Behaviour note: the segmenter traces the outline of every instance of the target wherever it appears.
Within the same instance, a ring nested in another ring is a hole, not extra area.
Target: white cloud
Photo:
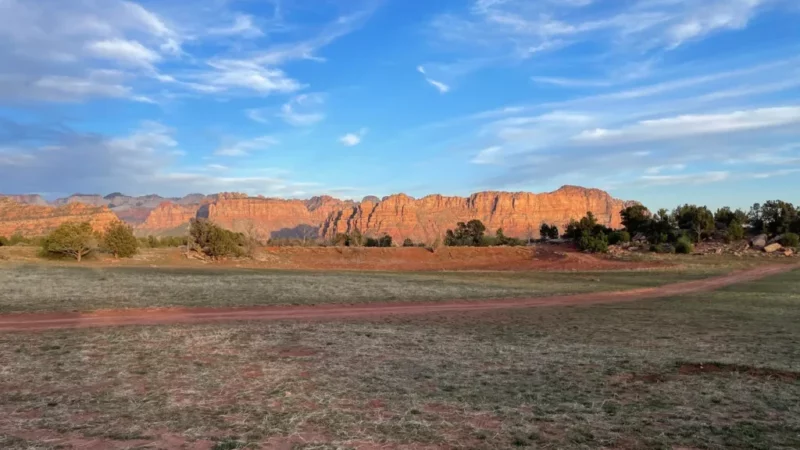
[[[113,60],[126,64],[150,68],[157,61],[161,60],[161,56],[154,51],[147,48],[140,43],[136,41],[120,39],[111,39],[88,43],[86,47],[89,52],[95,56]]]
[[[281,69],[265,67],[249,60],[214,60],[206,62],[213,70],[201,75],[200,79],[206,85],[213,86],[221,89],[240,88],[251,90],[264,94],[281,93],[291,93],[302,89],[304,85],[288,76]]]
[[[264,108],[255,108],[253,109],[249,109],[245,111],[246,116],[251,120],[258,123],[265,124],[271,123],[267,116],[267,110]]]
[[[664,165],[656,166],[645,169],[645,173],[649,175],[657,175],[663,172],[682,171],[686,169],[686,164],[668,164]]]
[[[267,149],[276,145],[279,143],[277,139],[271,136],[262,136],[256,138],[235,142],[230,145],[226,145],[219,148],[215,151],[215,155],[222,156],[237,157],[250,155],[254,151],[258,151]]]
[[[423,66],[418,66],[417,71],[423,75],[426,82],[434,87],[442,94],[449,92],[451,88],[446,84],[442,82],[432,79],[428,77],[425,70]]]
[[[484,149],[479,152],[470,162],[474,164],[484,165],[491,164],[496,164],[499,162],[498,157],[501,151],[502,151],[502,147],[498,146],[493,146]]]
[[[720,171],[712,171],[709,172],[681,175],[645,175],[640,178],[642,184],[653,186],[678,185],[697,185],[725,181],[731,178],[730,172]]]
[[[285,121],[290,124],[296,126],[311,126],[325,119],[325,114],[317,110],[324,104],[324,98],[323,94],[314,93],[310,94],[302,94],[295,97],[281,107],[281,111],[278,115]]]
[[[346,134],[339,139],[339,142],[348,147],[352,147],[360,144],[363,138],[366,134],[368,130],[366,128],[362,128],[358,133],[350,133]]]
[[[574,140],[582,143],[601,142],[609,142],[613,143],[650,141],[668,139],[672,140],[678,138],[690,136],[744,131],[784,126],[800,123],[800,107],[790,106],[737,111],[728,113],[684,115],[667,118],[641,121],[636,124],[617,129],[605,129],[601,128],[585,131],[576,136]]]
[[[230,25],[225,27],[212,28],[209,30],[209,34],[226,36],[233,35],[237,35],[249,38],[259,37],[264,35],[263,31],[254,24],[252,15],[239,14],[234,18],[234,22]]]

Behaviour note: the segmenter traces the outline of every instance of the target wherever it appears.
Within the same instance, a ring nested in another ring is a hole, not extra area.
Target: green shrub
[[[733,220],[728,226],[725,237],[728,242],[732,242],[737,241],[744,239],[745,233],[742,223],[737,220]]]
[[[132,228],[123,222],[117,221],[108,226],[103,237],[103,248],[113,254],[115,258],[127,258],[131,257],[137,253],[139,245],[138,239],[134,236]]]
[[[665,243],[655,244],[651,245],[650,250],[652,252],[663,254],[670,254],[675,253],[675,248],[671,244]]]
[[[65,256],[73,258],[80,262],[84,257],[92,253],[97,247],[97,235],[93,230],[91,224],[87,222],[80,223],[76,222],[65,222],[47,236],[42,243],[42,250],[45,255],[52,256]]]
[[[415,243],[410,238],[406,238],[403,242],[402,246],[405,247],[414,247],[415,245]]]
[[[624,230],[620,231],[615,231],[609,234],[608,239],[608,243],[611,245],[617,245],[621,243],[627,243],[631,241],[631,236],[629,232]]]
[[[485,226],[481,221],[476,219],[466,223],[462,222],[457,223],[457,226],[455,230],[447,230],[445,237],[444,244],[446,246],[481,246],[486,245],[485,243],[484,234],[486,230]]]
[[[694,246],[690,239],[684,236],[678,239],[675,246],[675,252],[679,254],[690,254],[694,252]]]
[[[580,250],[592,253],[608,253],[608,237],[602,232],[595,235],[584,233],[581,238],[577,241],[577,245]]]
[[[209,221],[204,219],[192,219],[190,226],[190,233],[191,246],[197,250],[200,251],[213,258],[232,257],[244,256],[247,253],[246,248],[248,243],[245,237],[242,233],[237,233],[224,229]]]
[[[800,246],[800,235],[793,233],[785,233],[782,237],[780,241],[781,245],[785,247],[790,247],[795,248]]]
[[[10,244],[9,240],[5,237],[4,236],[0,236],[0,247],[4,246],[8,246]]]

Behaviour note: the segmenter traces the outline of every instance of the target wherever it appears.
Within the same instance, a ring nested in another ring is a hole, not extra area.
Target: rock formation
[[[416,242],[431,243],[458,222],[480,219],[491,233],[502,227],[506,235],[520,237],[538,237],[541,223],[556,224],[562,231],[571,219],[578,219],[591,210],[601,224],[613,227],[621,227],[620,211],[628,204],[600,190],[566,186],[554,192],[541,194],[494,192],[480,192],[466,198],[435,195],[417,199],[402,194],[392,195],[380,200],[375,197],[366,197],[361,202],[345,201],[326,196],[313,198],[305,201],[249,197],[243,194],[226,193],[207,198],[202,205],[179,205],[169,202],[160,204],[136,230],[140,234],[168,234],[185,229],[190,218],[197,217],[207,218],[226,228],[251,234],[261,239],[278,238],[332,238],[338,233],[353,232],[356,228],[364,235],[379,236],[387,232],[397,243],[409,237]]]
[[[188,227],[190,219],[195,218],[201,205],[197,204],[182,205],[168,201],[164,201],[149,213],[141,224],[135,226],[135,232],[139,235],[161,235],[184,234]]]
[[[64,221],[60,217],[89,217],[106,224],[115,214],[133,224],[138,235],[175,235],[185,233],[190,219],[197,217],[207,218],[226,228],[250,234],[262,240],[278,238],[298,238],[302,239],[331,238],[337,234],[358,230],[365,236],[391,235],[398,244],[408,237],[416,242],[432,243],[458,222],[480,219],[491,234],[501,227],[506,235],[523,238],[538,237],[541,223],[556,224],[562,232],[571,219],[580,219],[588,211],[592,211],[600,223],[614,228],[622,226],[619,213],[628,203],[613,198],[602,190],[566,186],[556,191],[542,194],[497,192],[480,192],[467,197],[432,195],[416,199],[400,193],[379,199],[373,196],[365,197],[361,202],[345,201],[327,196],[315,197],[308,200],[290,200],[247,196],[239,193],[223,193],[210,196],[192,194],[182,198],[166,199],[159,196],[129,197],[116,192],[105,197],[78,195],[59,200],[61,207],[22,205],[6,198],[6,204],[16,205],[0,210],[0,234],[19,229],[29,235],[40,234]]]
[[[525,238],[538,236],[541,223],[556,224],[562,232],[571,219],[580,219],[590,210],[597,218],[598,222],[612,228],[621,227],[620,211],[626,206],[626,202],[613,198],[604,191],[571,186],[566,186],[554,192],[539,194],[528,193],[484,192],[474,194],[467,198],[433,195],[418,199],[401,194],[389,196],[378,202],[366,201],[354,208],[351,214],[346,213],[328,219],[323,225],[322,234],[327,237],[357,229],[368,235],[390,234],[396,242],[409,237],[416,242],[432,242],[450,228],[454,228],[456,223],[479,218],[491,233],[502,227],[505,235]]]
[[[10,236],[18,233],[27,237],[31,237],[44,235],[56,228],[61,224],[69,221],[90,222],[95,230],[100,231],[113,221],[118,220],[117,216],[104,206],[97,207],[80,203],[70,203],[59,207],[34,205],[18,203],[10,198],[0,198],[0,236]]]
[[[46,206],[49,203],[40,195],[36,194],[14,195],[4,195],[0,194],[0,198],[7,198],[12,200],[18,203],[32,205]]]

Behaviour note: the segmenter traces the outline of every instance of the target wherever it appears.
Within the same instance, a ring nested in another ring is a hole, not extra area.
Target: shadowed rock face
[[[346,201],[327,196],[315,197],[308,200],[291,200],[256,197],[235,193],[223,193],[210,196],[194,194],[178,199],[165,199],[159,196],[129,197],[117,193],[106,196],[74,196],[61,201],[65,207],[84,208],[79,215],[106,214],[112,212],[134,225],[139,235],[184,233],[191,218],[203,217],[234,231],[244,232],[264,240],[272,238],[298,238],[302,239],[331,238],[338,233],[351,232],[356,229],[367,236],[391,235],[397,243],[409,238],[417,242],[431,243],[459,222],[480,219],[491,234],[501,227],[507,236],[522,237],[537,237],[541,223],[556,224],[562,231],[571,219],[579,219],[591,210],[602,225],[621,227],[620,211],[630,203],[613,198],[602,190],[566,186],[556,191],[544,194],[497,192],[480,192],[467,197],[432,195],[417,199],[400,193],[382,198],[366,197],[360,202]],[[45,217],[59,209],[47,208],[38,212],[28,211],[28,215]],[[47,227],[30,226],[31,233]],[[93,208],[83,204],[82,199],[91,205],[102,204]],[[0,211],[0,221],[7,218]]]
[[[45,235],[63,223],[69,221],[90,222],[96,231],[104,230],[111,222],[118,220],[117,216],[105,206],[98,207],[79,203],[71,203],[56,207],[24,204],[16,202],[9,198],[0,198],[0,236],[10,236],[17,233],[28,237]]]

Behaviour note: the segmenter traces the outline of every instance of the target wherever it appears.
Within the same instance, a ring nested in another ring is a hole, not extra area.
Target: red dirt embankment
[[[97,259],[82,262],[82,266],[102,267],[141,266],[176,267],[232,267],[262,269],[308,270],[406,271],[455,271],[460,270],[513,271],[560,271],[623,270],[642,269],[668,266],[665,262],[637,262],[616,260],[604,256],[584,254],[576,251],[569,246],[539,245],[532,247],[442,247],[433,252],[423,248],[363,248],[341,247],[270,247],[257,250],[253,259],[238,259],[218,261],[202,261],[186,258],[180,249],[142,249],[138,255],[131,259],[114,259],[107,255],[99,255]],[[69,261],[52,262],[39,259],[36,247],[15,247],[0,247],[0,260],[7,259],[8,263],[75,264]]]
[[[570,270],[627,270],[663,266],[658,263],[627,262],[580,253],[567,246],[540,245],[535,247],[442,247],[433,252],[423,248],[284,247],[266,248],[256,256],[263,265],[276,268],[322,270],[349,270],[406,271],[474,270],[512,270],[516,271],[539,270],[565,271]]]
[[[334,305],[291,307],[219,308],[181,308],[138,310],[104,311],[89,313],[59,313],[4,315],[0,316],[0,331],[14,331],[117,326],[130,325],[181,324],[261,320],[322,320],[455,312],[465,312],[552,306],[577,305],[624,302],[682,295],[713,290],[739,283],[752,281],[796,269],[794,265],[766,266],[712,278],[657,287],[619,292],[608,292],[524,299],[502,299],[486,301],[468,301],[458,300],[449,302],[374,304],[354,306]]]

